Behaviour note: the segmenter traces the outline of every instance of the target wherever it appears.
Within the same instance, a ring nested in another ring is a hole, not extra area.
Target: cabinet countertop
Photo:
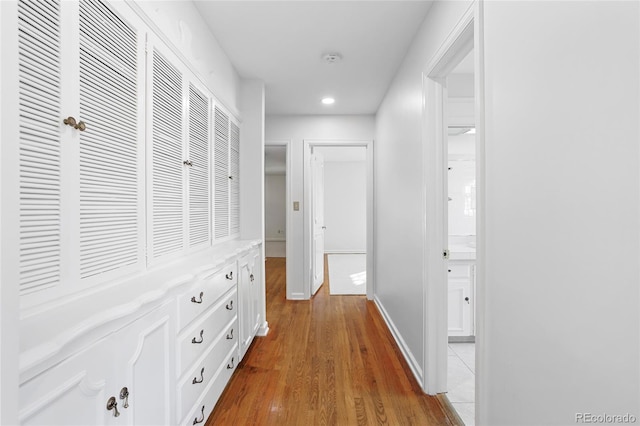
[[[449,246],[450,257],[449,255],[449,260],[476,260],[476,250],[475,248],[460,244],[453,244]]]
[[[135,317],[152,306],[161,305],[163,300],[176,291],[182,291],[202,277],[223,266],[230,261],[251,249],[260,245],[261,240],[232,240],[181,258],[126,279],[121,279],[101,289],[81,297],[75,297],[40,312],[34,309],[20,320],[21,351],[20,368],[21,375],[48,359],[61,354],[66,346],[97,330],[110,323],[114,324],[122,319]]]

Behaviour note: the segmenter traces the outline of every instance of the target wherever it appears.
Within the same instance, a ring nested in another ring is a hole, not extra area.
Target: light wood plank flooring
[[[395,425],[460,425],[456,415],[449,411],[445,399],[424,395],[412,375],[374,303],[367,301],[365,296],[330,296],[327,280],[311,301],[287,301],[285,283],[285,258],[268,258],[266,263],[267,313],[270,329],[268,336],[256,338],[228,385],[207,422],[207,426],[232,425]]]

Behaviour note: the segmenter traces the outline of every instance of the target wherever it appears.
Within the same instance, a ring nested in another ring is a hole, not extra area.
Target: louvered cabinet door
[[[239,164],[240,158],[240,131],[238,126],[232,122],[230,126],[230,199],[229,203],[230,215],[230,235],[238,235],[240,231],[240,168]]]
[[[147,217],[149,222],[151,263],[159,258],[184,251],[184,229],[183,225],[184,203],[184,172],[183,133],[184,129],[183,110],[184,85],[182,72],[167,58],[165,53],[156,46],[152,49],[151,92],[149,100],[151,104],[151,157],[148,161],[151,167],[149,192],[151,197],[149,207],[150,213]]]
[[[190,82],[189,86],[188,139],[188,166],[187,170],[188,176],[188,225],[189,231],[188,238],[189,248],[196,247],[210,244],[210,205],[210,149],[210,97]]]
[[[122,270],[142,263],[143,243],[143,191],[141,171],[143,165],[139,142],[144,135],[139,131],[143,125],[143,108],[141,94],[144,90],[140,47],[141,41],[135,27],[109,6],[100,0],[80,0],[79,5],[79,57],[80,119],[86,123],[86,130],[80,132],[79,157],[79,248],[80,276],[82,280],[112,271]]]
[[[62,77],[61,72],[61,2],[24,0],[18,2],[18,33],[19,151],[19,266],[19,282],[21,295],[57,286],[60,282],[61,268],[61,222],[62,218],[61,185],[61,172],[62,136],[59,119],[62,115],[61,96]]]
[[[229,221],[230,215],[229,207],[230,203],[230,183],[231,179],[229,163],[229,116],[220,108],[217,105],[214,110],[215,124],[214,155],[214,233],[215,239],[227,238],[230,234],[230,225]]]

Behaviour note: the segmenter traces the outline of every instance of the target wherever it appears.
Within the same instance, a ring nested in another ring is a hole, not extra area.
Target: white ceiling
[[[209,1],[195,0],[196,6],[242,78],[255,78],[263,80],[266,86],[266,114],[370,114],[375,113],[432,1],[329,1]],[[342,60],[336,63],[327,63],[322,59],[325,54],[336,52],[342,55]],[[337,101],[331,106],[322,105],[320,101],[324,96],[333,96]]]

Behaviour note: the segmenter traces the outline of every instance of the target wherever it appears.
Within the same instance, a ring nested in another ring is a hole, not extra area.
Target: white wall
[[[448,93],[449,97],[458,98],[473,98],[474,94],[474,73],[463,73],[461,74],[455,73],[447,76],[447,85]],[[470,53],[473,55],[473,52]]]
[[[131,4],[148,17],[147,22],[151,24],[166,40],[177,48],[176,53],[186,58],[190,65],[203,82],[214,94],[233,114],[238,116],[241,80],[234,67],[204,21],[194,3],[190,1],[136,0]]]
[[[486,363],[481,366],[485,382],[481,423],[495,425],[532,424],[575,424],[575,413],[614,414],[632,413],[640,418],[639,283],[640,236],[639,77],[639,2],[485,2],[486,178]]]
[[[0,202],[0,266],[0,358],[0,424],[14,425],[18,423],[19,391],[19,359],[20,337],[18,324],[20,319],[19,311],[20,301],[17,282],[19,258],[16,248],[19,230],[16,225],[19,220],[16,209],[8,208],[19,203],[18,185],[14,184],[17,174],[18,162],[5,162],[0,171],[0,192],[2,196]],[[7,122],[18,122],[19,112],[16,107],[17,101],[18,61],[12,61],[11,65],[3,62],[0,68],[0,116],[0,141],[5,142],[0,145],[0,158],[16,158],[17,154],[16,143],[5,143],[8,141],[17,141],[19,136],[17,126],[2,125],[8,117]],[[18,35],[15,2],[0,2],[0,52],[7,57],[18,58]]]
[[[241,239],[264,239],[264,218],[262,211],[264,204],[264,171],[265,111],[265,84],[259,80],[243,80],[240,93],[240,105],[242,112],[242,121],[240,125],[240,215]]]
[[[476,173],[475,160],[459,160],[453,161],[449,160],[448,164],[449,168],[448,175],[448,201],[447,205],[448,217],[448,235],[465,236],[476,235]]]
[[[286,175],[282,174],[265,174],[265,240],[284,240],[286,236]]]
[[[282,174],[265,174],[265,257],[286,257],[286,175]]]
[[[376,300],[390,324],[402,349],[418,379],[422,381],[422,367],[424,335],[423,285],[422,268],[424,257],[423,239],[424,223],[422,176],[422,75],[423,67],[435,52],[470,5],[468,1],[434,3],[413,42],[377,113],[375,145],[375,228]]]
[[[365,115],[361,116],[356,115],[344,116],[320,115],[322,116],[266,116],[266,140],[291,140],[291,173],[290,177],[291,185],[291,202],[300,201],[300,211],[293,211],[290,204],[290,219],[293,232],[288,237],[292,259],[287,259],[292,273],[288,272],[287,283],[287,298],[294,299],[300,299],[304,297],[303,255],[304,251],[303,230],[304,195],[303,190],[303,143],[304,139],[327,140],[373,140],[374,130],[374,116]]]
[[[325,162],[324,166],[325,186],[325,224],[327,228],[325,232],[325,253],[366,253],[366,161],[352,162],[341,161],[335,162]]]

